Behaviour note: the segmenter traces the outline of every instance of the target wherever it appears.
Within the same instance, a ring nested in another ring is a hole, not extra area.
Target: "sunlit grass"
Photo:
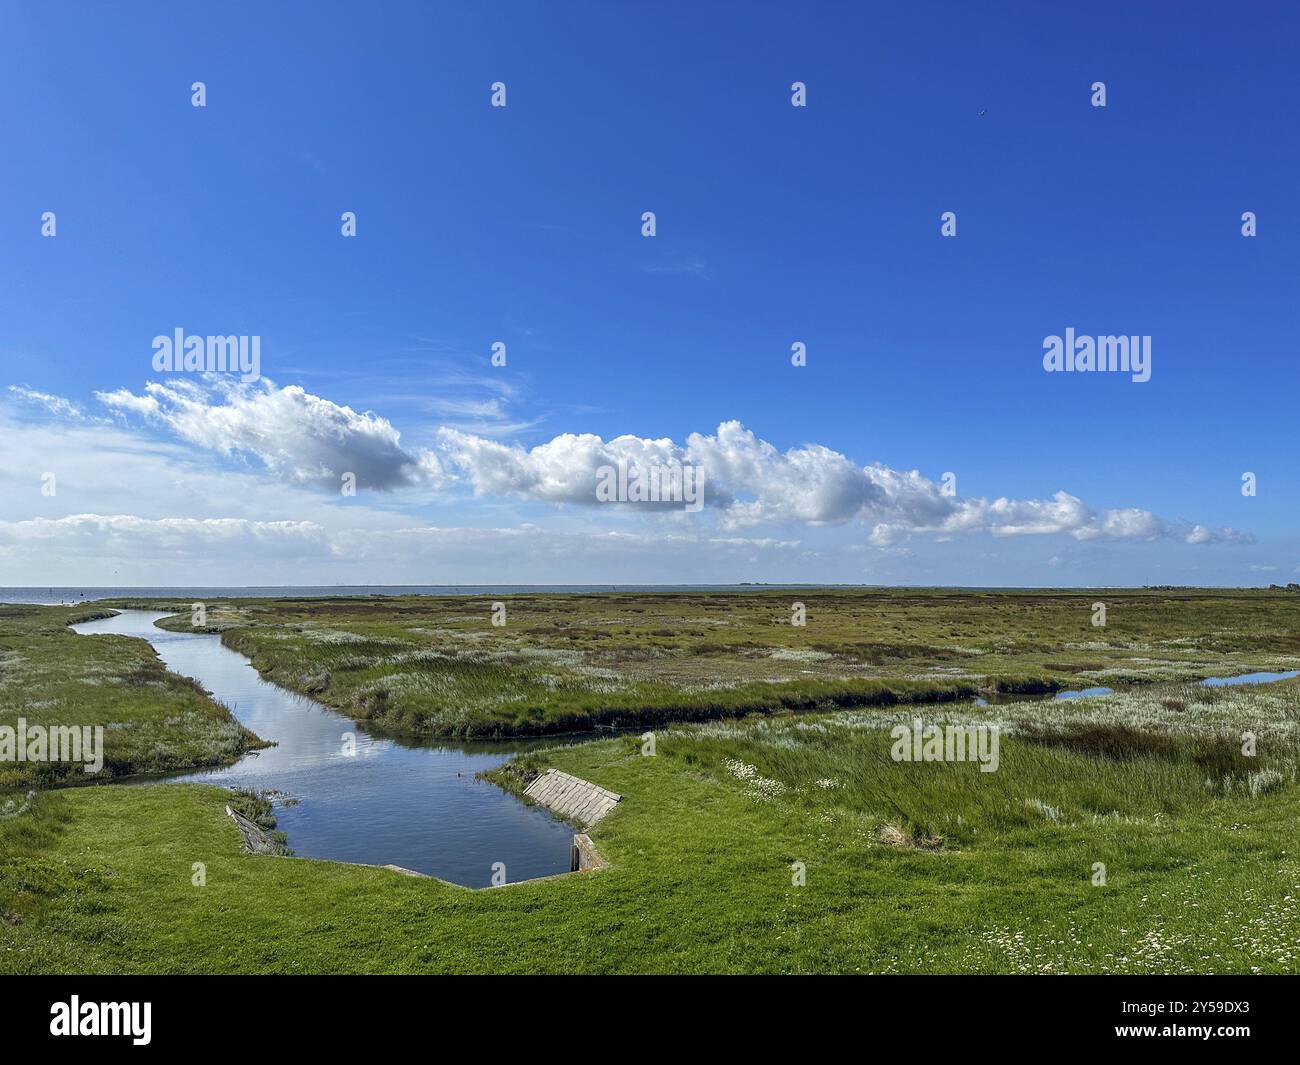
[[[1300,947],[1300,868],[1293,851],[1300,796],[1290,750],[1270,750],[1229,789],[1197,763],[1194,745],[1118,758],[1004,737],[998,771],[982,774],[975,763],[899,763],[890,759],[888,732],[849,713],[678,725],[656,734],[655,755],[646,757],[638,735],[550,749],[527,757],[534,767],[553,765],[622,793],[624,802],[592,833],[611,866],[607,871],[476,892],[374,869],[240,854],[238,832],[222,812],[226,793],[195,785],[46,792],[26,819],[0,820],[0,969],[5,971],[294,972],[1293,972]],[[191,884],[192,863],[205,863],[206,887]],[[1281,780],[1252,790],[1249,779],[1271,771]]]
[[[1095,593],[797,593],[810,610],[807,631],[786,625],[789,594],[511,598],[505,629],[491,628],[486,602],[412,599],[218,603],[206,619],[272,678],[366,718],[454,732],[586,726],[608,719],[656,731],[652,757],[639,733],[532,753],[526,768],[557,767],[623,794],[623,803],[592,832],[609,870],[479,892],[344,864],[244,855],[222,791],[197,785],[43,791],[0,818],[0,972],[1296,972],[1300,967],[1297,755],[1300,683],[1205,689],[1192,678],[1287,666],[1295,654],[1295,598],[1267,593],[1106,593],[1111,624],[1100,633],[1087,622]],[[0,614],[0,691],[28,710],[109,711],[149,737],[168,701],[203,694],[149,669],[142,641],[64,633],[70,613]],[[1000,756],[996,773],[971,762],[894,762],[889,728],[920,717],[924,723],[997,726]],[[1088,686],[1118,675],[1138,685],[1100,698],[973,703],[973,690]],[[946,702],[902,706],[899,698],[949,697]],[[192,883],[194,862],[206,868],[205,886]]]
[[[223,600],[207,604],[207,629],[250,658],[265,676],[353,715],[394,727],[448,734],[559,732],[603,726],[652,727],[674,720],[698,720],[788,709],[810,710],[968,697],[978,691],[1041,693],[1069,687],[1185,682],[1208,675],[1300,664],[1300,596],[1264,591],[969,592],[946,590],[790,590],[731,593],[538,594],[505,597],[506,625],[492,625],[492,600],[461,597],[350,597],[304,600]],[[189,629],[190,604],[138,601],[142,605],[182,611],[164,627]],[[1092,604],[1107,602],[1107,626],[1092,626]],[[803,604],[807,625],[795,625],[794,603]]]
[[[166,670],[151,647],[141,640],[116,635],[80,636],[68,629],[67,624],[107,613],[87,608],[0,606],[0,724],[15,727],[20,717],[29,725],[103,726],[104,762],[102,775],[88,777],[79,763],[0,762],[0,790],[61,782],[81,783],[132,774],[155,773],[233,761],[259,741],[193,681]]]

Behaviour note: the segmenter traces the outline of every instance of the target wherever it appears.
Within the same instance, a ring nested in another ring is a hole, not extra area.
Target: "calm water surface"
[[[1300,675],[1300,671],[1280,671],[1278,672],[1258,672],[1228,677],[1210,677],[1201,681],[1201,685],[1215,687],[1262,684],[1293,678]]]
[[[171,633],[152,625],[166,614],[134,610],[72,627],[84,635],[111,633],[144,638],[154,646],[169,670],[197,680],[258,736],[279,745],[249,754],[233,766],[166,778],[248,789],[278,790],[297,804],[275,800],[278,824],[297,856],[376,864],[395,864],[472,887],[488,886],[494,862],[504,862],[509,882],[568,871],[572,828],[538,807],[531,807],[491,784],[474,779],[477,772],[503,763],[530,745],[525,741],[466,743],[412,740],[367,735],[354,721],[315,702],[261,679],[245,657],[221,644],[218,636]],[[355,735],[355,756],[344,755],[344,735]]]
[[[1200,681],[1201,686],[1222,687],[1265,684],[1300,676],[1300,671],[1279,671],[1277,672],[1257,672],[1233,676],[1216,676],[1206,678]],[[1086,689],[1057,691],[1051,698],[1058,700],[1070,700],[1112,694],[1114,689],[1107,687],[1091,687]],[[998,696],[994,701],[1026,701],[1050,697],[1046,695],[1020,696]],[[989,705],[989,700],[977,696],[974,701],[978,705],[985,706]]]
[[[217,636],[167,632],[152,625],[164,613],[130,610],[109,618],[72,626],[80,634],[114,633],[148,639],[171,671],[195,678],[256,734],[279,745],[247,755],[234,766],[166,778],[285,793],[276,799],[276,817],[296,855],[373,864],[395,864],[470,886],[488,886],[494,862],[503,862],[510,882],[568,871],[572,828],[540,808],[528,806],[493,785],[474,779],[479,771],[499,765],[532,745],[525,741],[463,743],[367,735],[355,722],[309,699],[262,680],[245,657],[223,646]],[[1300,671],[1209,678],[1201,683],[1213,686],[1266,683],[1300,675]],[[1109,694],[1110,688],[1058,692],[1048,698],[1070,699]],[[354,756],[345,755],[345,733],[355,735]]]

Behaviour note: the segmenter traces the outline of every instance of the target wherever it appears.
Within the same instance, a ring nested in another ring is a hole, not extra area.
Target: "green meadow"
[[[114,635],[87,637],[76,635],[66,626],[110,614],[105,608],[0,605],[0,726],[15,727],[20,717],[31,725],[103,726],[104,753],[103,776],[112,778],[171,771],[230,762],[261,742],[191,680],[166,671],[153,649],[143,641]],[[0,790],[87,782],[80,765],[0,761]]]
[[[585,731],[601,725],[632,728],[787,710],[801,711],[969,698],[978,692],[1050,692],[1064,688],[1175,681],[1300,663],[1300,595],[1281,591],[974,592],[945,590],[785,589],[732,592],[519,595],[500,599],[457,597],[344,597],[321,599],[231,599],[206,602],[203,631],[220,632],[224,643],[248,656],[267,679],[319,700],[359,720],[424,733],[467,736]],[[166,628],[191,629],[191,603],[126,599],[115,604],[179,611]],[[1106,626],[1092,625],[1096,602],[1106,605]],[[494,601],[503,604],[503,625],[493,625]]]
[[[476,891],[380,869],[243,853],[221,789],[198,785],[41,787],[0,816],[0,970],[7,972],[629,972],[1276,973],[1300,971],[1300,683],[1210,689],[1194,682],[1207,675],[1296,667],[1296,597],[1270,592],[990,593],[804,590],[685,596],[673,623],[673,596],[510,597],[505,627],[492,627],[488,600],[234,601],[208,605],[207,622],[272,678],[361,717],[368,693],[388,692],[370,719],[487,732],[568,719],[634,724],[639,730],[581,744],[564,737],[489,775],[516,792],[536,771],[554,766],[623,794],[623,802],[590,832],[609,869]],[[998,770],[984,773],[977,761],[895,761],[891,729],[924,725],[999,726]],[[68,636],[42,674],[30,665],[5,709],[62,698],[60,657],[114,668],[95,638]],[[1013,692],[1118,683],[1114,695],[1075,700],[1016,698]],[[43,611],[20,618],[28,638],[60,639],[68,616]],[[608,717],[598,706],[598,683],[629,700]],[[468,698],[472,720],[451,718],[453,692]],[[792,600],[806,604],[808,626],[790,626]],[[533,679],[510,701],[515,665]],[[1090,624],[1094,601],[1107,602],[1106,627]],[[138,728],[157,716],[146,690]],[[638,690],[662,700],[638,706]],[[982,707],[966,691],[995,696]]]

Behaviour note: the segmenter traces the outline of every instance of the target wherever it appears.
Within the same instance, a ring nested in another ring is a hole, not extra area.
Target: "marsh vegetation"
[[[492,625],[493,600],[461,597],[345,597],[305,600],[225,599],[206,603],[205,629],[248,656],[266,677],[358,719],[442,735],[494,735],[580,731],[602,726],[637,728],[785,710],[813,710],[969,699],[978,693],[1039,693],[1071,688],[1162,683],[1300,664],[1300,601],[1285,592],[1188,590],[1046,592],[860,589],[731,592],[522,595],[503,597],[505,625]],[[189,629],[190,603],[151,600],[118,603],[179,611],[166,627]],[[1108,624],[1094,628],[1092,603],[1106,601]],[[803,603],[806,624],[794,624],[796,603]]]
[[[606,871],[475,892],[373,869],[242,854],[220,790],[199,785],[41,790],[22,815],[0,820],[0,962],[5,971],[382,972],[1294,972],[1300,969],[1300,783],[1300,679],[1238,687],[1205,687],[1199,679],[1296,665],[1295,599],[1281,594],[1174,591],[1106,593],[1110,625],[1093,630],[1088,609],[1099,593],[816,592],[807,592],[808,628],[783,626],[789,593],[687,597],[674,624],[671,596],[527,597],[509,600],[507,627],[491,629],[487,602],[398,600],[208,604],[226,642],[251,649],[264,673],[363,713],[368,690],[386,690],[379,717],[434,728],[503,729],[602,718],[599,683],[625,698],[611,724],[648,707],[667,716],[695,694],[703,721],[662,721],[651,756],[636,732],[578,744],[561,737],[494,776],[507,788],[550,765],[623,794],[624,802],[591,833],[610,866]],[[927,723],[997,725],[1002,741],[996,773],[971,763],[894,761],[890,728],[920,718]],[[1103,686],[1115,692],[1075,700],[995,698],[980,706],[968,693]],[[870,695],[903,684],[932,685],[945,701],[910,705]],[[821,684],[859,695],[856,705],[822,705]],[[533,674],[522,699],[509,699],[514,665]],[[190,863],[207,862],[207,886],[190,885]],[[797,711],[773,695],[813,693]],[[469,700],[457,718],[452,693]]]

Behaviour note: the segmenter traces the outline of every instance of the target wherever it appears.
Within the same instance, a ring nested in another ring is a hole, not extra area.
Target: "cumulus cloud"
[[[599,468],[622,462],[637,466],[664,465],[681,461],[681,450],[670,440],[620,436],[607,442],[595,434],[564,434],[530,449],[444,427],[439,433],[440,444],[450,463],[459,469],[478,495],[513,495],[551,503],[596,503],[595,490]]]
[[[1078,540],[1151,540],[1166,535],[1166,524],[1150,511],[1133,508],[1095,511],[1078,498],[1061,490],[1048,500],[1027,500],[939,497],[937,505],[931,490],[938,487],[913,473],[920,483],[910,484],[908,493],[891,496],[891,503],[899,516],[872,528],[872,541],[878,543],[890,543],[914,531],[947,534],[982,531],[997,536],[1067,534]]]
[[[1195,524],[1182,536],[1185,542],[1192,545],[1219,543],[1254,543],[1254,538],[1251,534],[1241,532],[1230,527],[1222,527],[1217,529],[1201,524]]]
[[[596,505],[600,470],[605,467],[694,467],[703,472],[704,506],[716,519],[715,528],[728,533],[757,526],[862,524],[869,544],[883,548],[920,533],[941,541],[972,532],[999,537],[1066,535],[1080,541],[1148,541],[1169,537],[1194,545],[1250,541],[1249,537],[1229,528],[1168,523],[1142,508],[1096,509],[1064,490],[1044,499],[961,497],[915,470],[898,470],[879,463],[863,466],[839,451],[813,442],[781,450],[737,421],[723,421],[713,433],[691,433],[684,441],[624,435],[607,440],[592,433],[563,433],[532,448],[444,424],[436,433],[437,449],[405,447],[393,423],[373,412],[360,412],[293,386],[280,388],[267,379],[249,384],[220,378],[149,383],[140,395],[125,389],[95,393],[100,403],[116,414],[162,428],[205,451],[254,459],[279,480],[337,491],[343,474],[354,473],[359,487],[387,491],[410,487],[442,487],[459,480],[480,497],[520,499],[555,505]],[[68,417],[80,416],[79,407],[58,397],[11,385],[17,397]],[[475,412],[503,413],[496,405]]]
[[[201,385],[187,381],[148,384],[142,396],[123,389],[95,394],[101,403],[113,410],[142,416],[163,425],[182,438],[204,449],[227,455],[255,456],[272,473],[292,482],[337,489],[345,472],[355,475],[358,486],[384,492],[405,486],[442,483],[444,471],[436,455],[424,449],[408,450],[401,445],[399,433],[387,419],[370,412],[359,412],[312,394],[297,386],[278,387],[266,378],[251,384],[220,380]]]
[[[947,536],[980,531],[998,536],[1065,534],[1080,540],[1154,540],[1170,533],[1166,523],[1150,511],[1137,508],[1096,510],[1064,490],[1047,499],[958,497],[915,470],[902,472],[880,464],[859,466],[841,452],[813,443],[782,451],[736,421],[726,421],[712,434],[692,433],[682,445],[671,440],[622,436],[606,441],[593,434],[565,434],[530,449],[447,429],[439,435],[449,466],[459,471],[480,495],[513,495],[550,503],[594,504],[598,468],[619,463],[696,465],[704,470],[706,504],[714,509],[726,528],[793,523],[820,525],[860,522],[870,526],[869,542],[884,547],[916,532]],[[1187,543],[1214,542],[1228,537],[1198,535]]]
[[[703,467],[711,503],[725,503],[724,521],[733,526],[794,521],[815,524],[843,522],[857,516],[879,499],[880,492],[863,471],[843,455],[821,445],[810,445],[781,452],[736,421],[726,421],[711,435],[692,433],[688,438],[682,461]]]

